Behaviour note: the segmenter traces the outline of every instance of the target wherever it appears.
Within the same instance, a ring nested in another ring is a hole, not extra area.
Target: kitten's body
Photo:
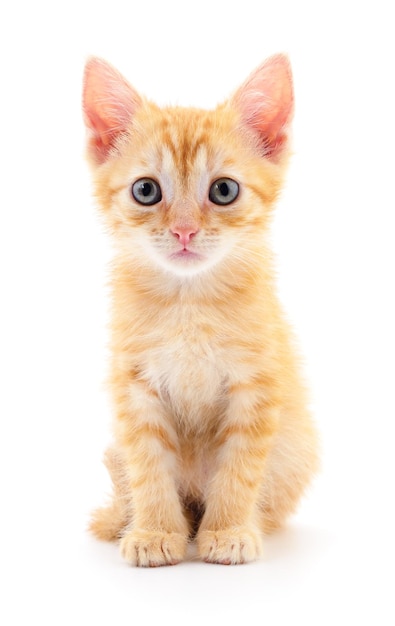
[[[295,506],[316,467],[315,435],[305,403],[287,327],[283,320],[273,285],[270,255],[265,242],[269,214],[280,187],[287,158],[286,130],[292,111],[292,87],[288,64],[281,55],[264,64],[229,102],[211,112],[178,108],[161,109],[143,99],[111,68],[95,58],[87,66],[84,102],[98,199],[118,245],[112,271],[113,301],[111,385],[115,407],[115,443],[106,460],[114,481],[114,503],[95,513],[91,528],[100,538],[121,539],[122,553],[129,562],[139,565],[159,565],[181,561],[193,525],[190,510],[202,516],[197,536],[199,553],[207,562],[236,563],[253,559],[260,554],[262,533],[280,525]],[[161,199],[145,206],[130,193],[136,180],[150,181],[161,188]],[[240,192],[233,201],[220,204],[210,195],[214,181],[237,181]]]

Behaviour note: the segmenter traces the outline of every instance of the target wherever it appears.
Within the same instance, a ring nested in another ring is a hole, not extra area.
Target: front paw
[[[159,531],[149,531],[141,529],[135,529],[127,532],[120,541],[120,548],[122,556],[132,565],[143,567],[156,567],[166,565],[174,565],[182,561],[185,556],[187,545],[187,537],[178,533],[167,533]]]
[[[245,526],[215,531],[207,530],[202,530],[198,533],[197,538],[198,551],[201,558],[206,562],[224,564],[228,565],[233,564],[239,564],[252,561],[259,557],[262,552],[262,538],[259,532],[253,528]]]

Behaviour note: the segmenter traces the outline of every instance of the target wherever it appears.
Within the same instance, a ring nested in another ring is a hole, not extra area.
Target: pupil
[[[145,197],[149,196],[151,194],[152,188],[151,184],[146,182],[142,184],[141,189],[142,195]]]
[[[227,196],[229,193],[229,188],[227,184],[228,183],[223,182],[219,184],[219,190],[222,196]]]

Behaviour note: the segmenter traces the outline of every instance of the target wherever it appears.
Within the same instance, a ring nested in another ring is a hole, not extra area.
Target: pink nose
[[[192,227],[177,227],[171,228],[172,234],[178,239],[181,244],[185,247],[190,241],[198,232],[198,228]]]

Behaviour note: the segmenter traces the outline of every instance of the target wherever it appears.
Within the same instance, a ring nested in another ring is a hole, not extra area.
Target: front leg
[[[132,522],[126,530],[120,544],[122,555],[130,564],[140,566],[157,566],[177,563],[183,559],[186,551],[189,529],[182,508],[176,485],[177,463],[177,442],[175,434],[158,397],[148,386],[140,381],[129,387],[127,410],[121,410],[117,417],[117,439],[122,450],[126,471],[127,489],[131,496],[132,508],[131,514]]]
[[[273,397],[269,403],[261,388],[255,389],[253,385],[248,383],[235,385],[230,390],[229,407],[218,436],[217,468],[206,497],[206,509],[197,537],[198,548],[201,558],[207,562],[230,564],[244,563],[256,559],[262,552],[262,531],[258,519],[258,509],[259,495],[263,480],[265,463],[276,429],[278,409]]]

